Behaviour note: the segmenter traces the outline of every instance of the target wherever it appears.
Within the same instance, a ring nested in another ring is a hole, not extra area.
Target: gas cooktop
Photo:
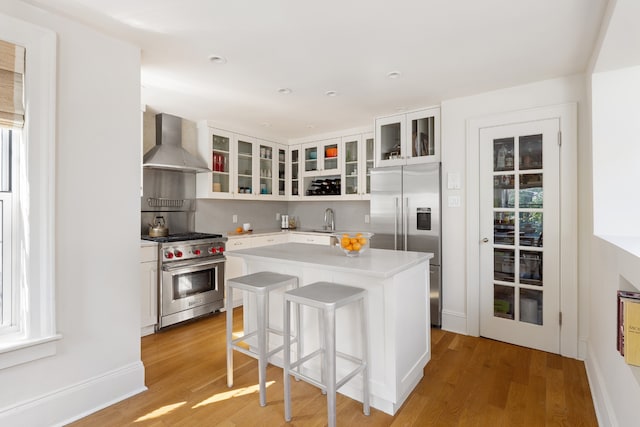
[[[142,235],[140,239],[162,243],[177,242],[195,240],[209,239],[214,238],[220,238],[223,236],[220,234],[213,234],[193,232],[189,232],[185,233],[170,234],[164,237],[152,237],[148,235]]]

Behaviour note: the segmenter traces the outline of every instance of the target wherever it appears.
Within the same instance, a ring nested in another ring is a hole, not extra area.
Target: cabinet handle
[[[485,238],[482,239],[482,243],[488,243],[489,241],[489,239],[485,237]]]

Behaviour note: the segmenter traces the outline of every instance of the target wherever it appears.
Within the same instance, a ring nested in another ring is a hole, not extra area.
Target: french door
[[[479,177],[480,181],[480,335],[514,344],[556,353],[560,352],[560,204],[559,119],[549,119],[480,129]]]

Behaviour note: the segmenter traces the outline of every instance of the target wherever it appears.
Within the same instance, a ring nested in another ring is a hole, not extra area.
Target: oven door
[[[160,292],[160,316],[166,316],[207,305],[215,305],[212,311],[223,307],[224,291],[224,271],[225,257],[214,257],[209,259],[190,260],[166,264],[162,268]]]

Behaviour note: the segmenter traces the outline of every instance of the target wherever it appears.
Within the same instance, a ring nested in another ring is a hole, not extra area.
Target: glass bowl
[[[341,232],[337,233],[333,233],[334,241],[334,245],[345,253],[349,257],[355,257],[365,252],[370,247],[370,239],[375,234],[368,232]]]

